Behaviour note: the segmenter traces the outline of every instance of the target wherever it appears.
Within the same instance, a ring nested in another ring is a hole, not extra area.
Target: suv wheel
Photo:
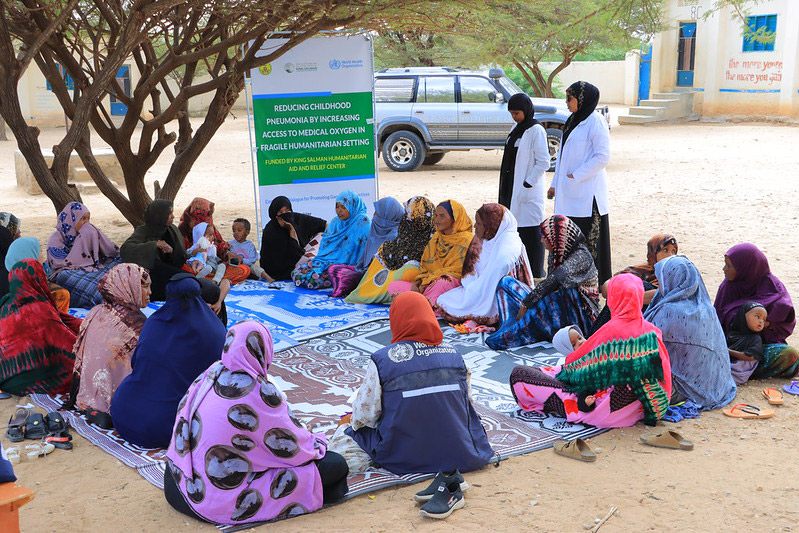
[[[426,154],[424,146],[419,136],[412,132],[404,130],[400,130],[390,134],[383,144],[382,151],[383,158],[387,166],[392,170],[400,172],[411,171],[415,170],[424,162]]]
[[[562,130],[555,128],[546,128],[547,142],[550,155],[550,166],[549,171],[554,172],[560,149],[562,136]]]
[[[425,158],[422,165],[434,165],[442,160],[446,152],[437,152],[435,153],[429,153]]]

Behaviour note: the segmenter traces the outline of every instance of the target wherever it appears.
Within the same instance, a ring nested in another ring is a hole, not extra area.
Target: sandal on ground
[[[5,399],[7,399],[12,397],[12,394],[7,392],[4,392],[0,391],[0,400]]]
[[[73,449],[72,436],[69,432],[69,424],[59,412],[55,411],[48,413],[45,417],[45,423],[48,431],[48,435],[44,440],[44,442],[53,444],[56,448],[69,450]]]
[[[640,441],[644,444],[656,447],[689,451],[694,449],[693,443],[685,439],[677,432],[670,430],[645,434],[640,436]]]
[[[45,456],[53,451],[55,448],[52,444],[46,443],[34,443],[25,446],[26,454],[29,460],[33,460],[39,458],[37,457]]]
[[[4,450],[7,460],[12,464],[19,464],[21,460],[20,455],[20,450],[19,446],[12,446]]]
[[[594,462],[598,458],[585,440],[579,438],[572,441],[558,440],[553,443],[553,450],[557,454],[585,462]]]
[[[115,428],[110,414],[93,409],[89,409],[81,413],[86,417],[88,422],[97,426],[103,429],[110,430]]]
[[[25,439],[40,440],[47,436],[47,429],[45,423],[44,416],[39,413],[31,413],[27,418],[25,426]]]
[[[794,395],[799,395],[799,381],[793,381],[789,384],[783,386],[783,390],[788,393]]]
[[[10,419],[8,425],[6,432],[6,436],[8,440],[15,443],[18,442],[22,442],[25,438],[25,427],[27,419],[31,412],[30,409],[21,407],[16,410]]]
[[[775,387],[761,389],[763,390],[761,392],[762,396],[767,399],[768,403],[772,405],[782,405],[784,402],[784,397],[781,391],[780,391]]]
[[[775,414],[774,410],[770,409],[762,409],[748,404],[740,403],[729,409],[725,409],[721,412],[727,416],[735,418],[754,419],[764,419],[773,417]]]

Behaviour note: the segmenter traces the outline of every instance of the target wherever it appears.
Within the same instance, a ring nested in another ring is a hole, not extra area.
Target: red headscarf
[[[422,294],[415,292],[406,292],[398,295],[394,300],[390,308],[390,324],[392,335],[391,343],[403,341],[416,341],[432,346],[441,344],[443,340],[443,334],[429,302]]]
[[[213,244],[217,247],[217,256],[223,259],[231,247],[222,237],[213,221],[213,216],[215,207],[214,203],[202,198],[196,197],[187,207],[181,216],[178,228],[183,236],[184,240],[185,248],[189,249],[193,244],[192,228],[197,224],[203,222],[207,223],[214,227],[214,240]]]

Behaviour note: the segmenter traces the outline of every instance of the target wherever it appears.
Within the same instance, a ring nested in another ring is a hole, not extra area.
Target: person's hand
[[[575,179],[574,178],[573,174],[567,174],[567,177],[571,179]]]
[[[219,301],[213,304],[208,304],[212,311],[216,314],[220,313],[222,303],[223,302]]]
[[[549,199],[553,199],[555,195],[555,188],[553,187],[548,188],[547,197]]]
[[[288,222],[285,222],[285,227],[287,227],[288,228],[290,237],[296,240],[298,240],[298,236],[297,235],[296,230],[292,224]]]
[[[156,247],[161,251],[166,254],[172,253],[173,249],[172,248],[169,244],[162,240],[160,240],[156,242]]]
[[[192,270],[195,274],[199,273],[202,268],[202,264],[198,261],[194,261],[196,262],[192,262],[191,266]]]
[[[522,304],[516,318],[517,320],[521,320],[524,316],[528,310],[526,306]]]

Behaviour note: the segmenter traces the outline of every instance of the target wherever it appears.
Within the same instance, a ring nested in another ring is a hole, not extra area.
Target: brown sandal
[[[692,442],[688,441],[675,431],[668,430],[655,433],[644,434],[640,436],[640,441],[644,444],[656,447],[684,450],[687,451],[693,450],[694,446]]]
[[[723,409],[723,414],[727,416],[735,418],[756,419],[772,418],[775,414],[774,410],[770,409],[765,409],[761,410],[760,408],[748,404],[740,403],[729,409]]]
[[[761,392],[762,396],[767,399],[768,403],[772,405],[782,405],[784,402],[784,397],[782,392],[775,387],[761,389],[763,390]]]
[[[598,458],[585,440],[579,438],[572,441],[558,440],[553,443],[553,450],[557,454],[585,462],[594,462]]]

